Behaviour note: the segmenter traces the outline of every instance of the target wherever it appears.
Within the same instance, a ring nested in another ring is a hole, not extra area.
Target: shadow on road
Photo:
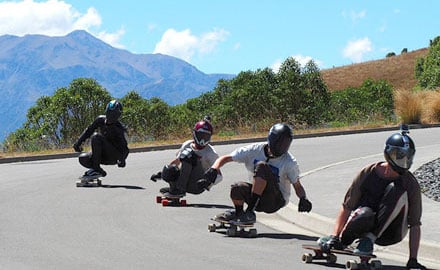
[[[225,209],[234,209],[233,207],[228,205],[212,204],[187,204],[187,207],[202,208],[208,208]]]
[[[345,265],[346,264],[336,263],[318,262],[313,262],[310,264],[322,266],[324,270],[325,269],[347,269]],[[386,265],[382,265],[382,268],[380,269],[393,270],[406,270],[406,267],[400,266]],[[363,269],[362,267],[361,269]]]
[[[259,233],[257,237],[259,238],[263,238],[282,239],[294,239],[311,241],[315,241],[319,238],[318,237],[299,234],[279,233]]]
[[[99,187],[106,188],[121,188],[137,190],[142,190],[145,188],[137,186],[123,185],[102,185]]]

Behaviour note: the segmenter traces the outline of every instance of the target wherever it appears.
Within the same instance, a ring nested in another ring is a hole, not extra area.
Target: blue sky
[[[384,58],[387,53],[392,52],[399,54],[404,47],[410,51],[428,47],[430,39],[440,35],[440,20],[438,16],[440,1],[421,1],[393,0],[384,1],[328,0],[257,0],[227,0],[217,1],[195,0],[127,0],[121,1],[87,0],[52,0],[44,1],[27,0],[23,1],[0,1],[0,35],[9,34],[20,36],[27,34],[41,34],[51,36],[62,36],[78,29],[86,30],[111,45],[137,54],[154,53],[168,54],[183,59],[205,73],[225,73],[236,74],[241,71],[254,70],[270,67],[276,71],[280,64],[288,57],[294,57],[303,65],[312,58],[323,69]]]

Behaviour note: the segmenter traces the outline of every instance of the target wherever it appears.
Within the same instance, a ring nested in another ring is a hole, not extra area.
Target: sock
[[[255,193],[252,193],[251,195],[251,199],[249,203],[246,211],[254,211],[261,197],[262,196]]]
[[[243,205],[235,205],[236,216],[238,216],[243,213]]]

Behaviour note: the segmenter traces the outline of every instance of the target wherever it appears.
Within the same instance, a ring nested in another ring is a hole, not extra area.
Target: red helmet
[[[210,141],[211,140],[211,136],[213,132],[213,128],[211,124],[207,121],[200,121],[195,124],[195,125],[193,129],[193,138],[196,145],[197,146],[201,148],[205,147]]]

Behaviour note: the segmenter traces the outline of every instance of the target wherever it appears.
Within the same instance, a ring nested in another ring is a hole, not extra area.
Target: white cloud
[[[44,2],[39,2],[32,0],[25,0],[21,1],[0,2],[0,35],[7,34],[22,36],[28,34],[39,34],[51,36],[60,36],[65,35],[75,30],[85,30],[94,34],[94,29],[98,29],[102,23],[101,17],[95,8],[90,7],[85,14],[80,13],[71,5],[63,1],[57,0],[48,0]],[[115,33],[108,33],[101,31],[97,36],[103,37],[102,39],[112,45],[119,45],[118,41],[125,30],[119,30]]]
[[[348,18],[347,17],[351,19],[353,23],[355,23],[359,20],[365,17],[366,15],[366,11],[364,10],[357,12],[356,11],[352,11],[348,12],[344,11],[343,10],[342,15],[344,18]]]
[[[274,71],[272,72],[278,73],[280,67],[283,62],[282,60],[278,59],[274,60],[276,61],[269,67]]]
[[[157,43],[153,53],[158,53],[170,55],[184,60],[190,62],[195,55],[199,55],[208,54],[215,50],[215,49],[220,42],[224,41],[229,33],[222,29],[216,29],[211,32],[205,33],[199,36],[193,35],[189,29],[184,30],[179,32],[174,29],[168,29],[163,35],[161,40]]]
[[[364,38],[352,41],[349,41],[347,45],[343,50],[343,57],[348,58],[354,62],[357,63],[362,61],[365,54],[372,51],[372,44],[370,40],[366,37]]]
[[[318,67],[321,68],[323,65],[322,61],[316,60],[314,59],[310,56],[296,55],[290,56],[293,58],[302,66],[300,67],[305,67],[306,64],[312,60],[313,60]],[[278,72],[280,67],[285,60],[277,59],[276,59],[274,63],[270,65],[270,68],[276,73]]]

